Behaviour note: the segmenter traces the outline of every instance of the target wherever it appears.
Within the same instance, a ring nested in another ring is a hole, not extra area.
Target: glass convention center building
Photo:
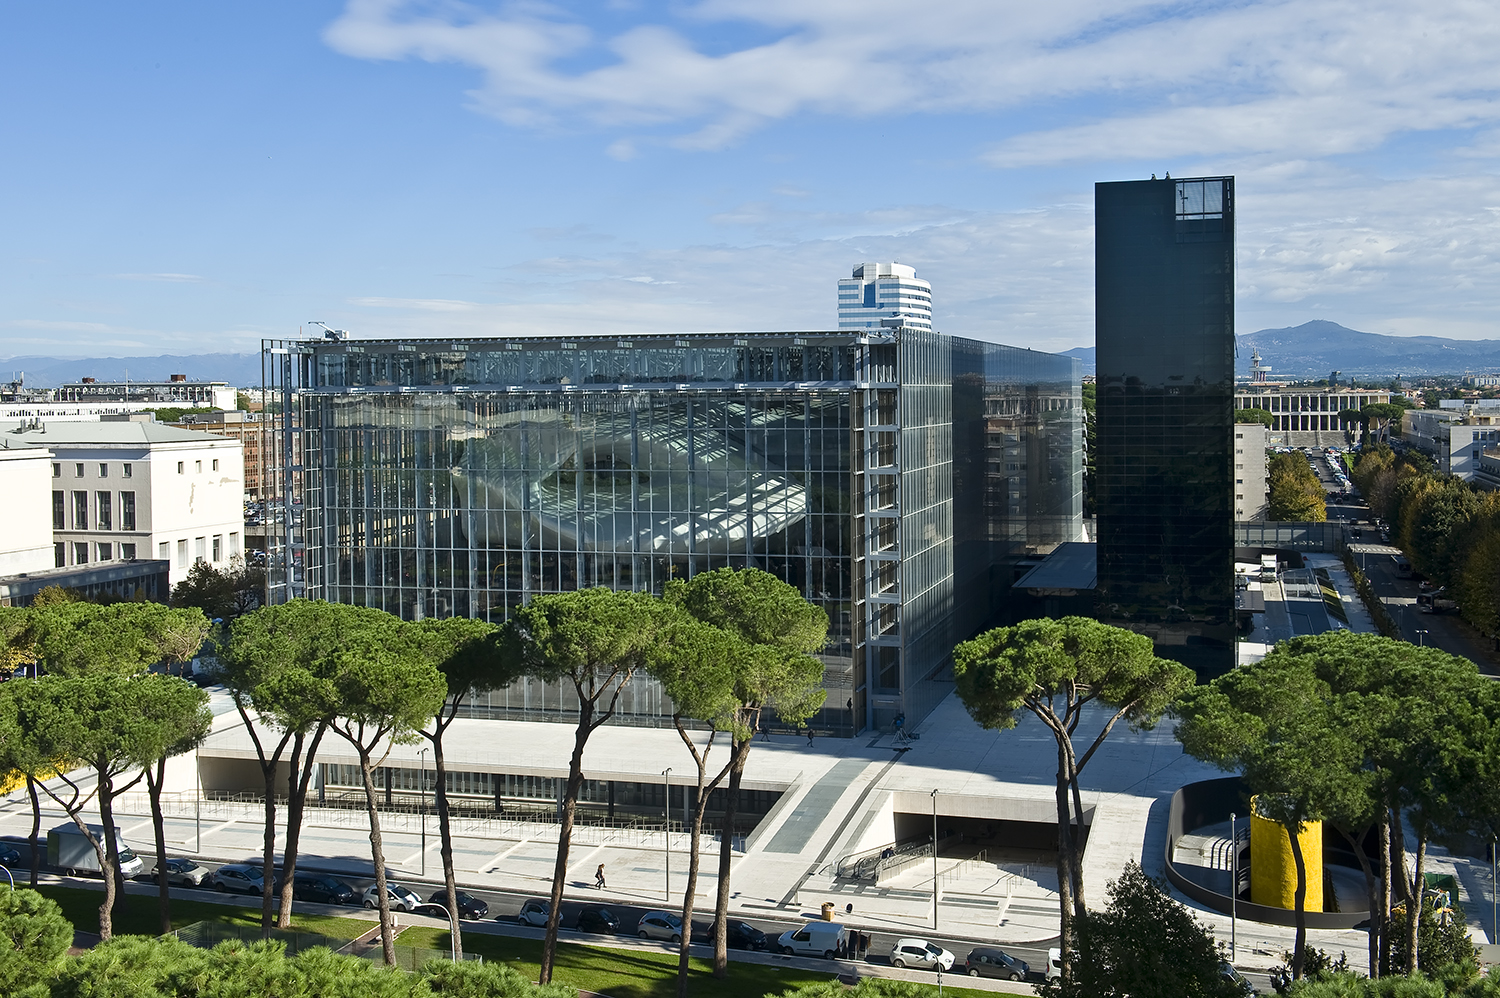
[[[667,580],[721,567],[758,567],[787,581],[828,612],[831,638],[823,653],[828,700],[814,727],[843,735],[889,724],[899,712],[915,725],[951,690],[951,648],[987,624],[1004,620],[1017,565],[1078,537],[1081,525],[1081,402],[1077,362],[1071,358],[904,328],[831,332],[693,334],[631,337],[266,341],[263,354],[267,407],[278,413],[267,429],[268,561],[271,600],[302,596],[386,609],[407,619],[462,614],[497,621],[534,595],[597,585],[660,592]],[[575,708],[571,688],[529,680],[475,698],[475,716],[562,720]],[[673,707],[650,679],[636,679],[620,700],[620,723],[669,725]]]

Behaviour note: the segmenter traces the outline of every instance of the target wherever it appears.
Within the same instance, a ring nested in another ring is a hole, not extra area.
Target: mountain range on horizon
[[[1318,379],[1336,370],[1343,376],[1362,379],[1500,372],[1500,340],[1461,340],[1432,336],[1398,336],[1361,332],[1327,320],[1313,320],[1297,326],[1263,330],[1237,335],[1236,374],[1249,377],[1252,349],[1258,349],[1273,378]],[[238,387],[259,385],[261,377],[260,353],[223,353],[114,358],[66,358],[23,356],[0,360],[0,381],[10,381],[24,373],[25,385],[46,389],[92,376],[100,381],[167,381],[172,374],[185,374],[189,380],[223,381]],[[1084,375],[1095,373],[1095,347],[1089,346],[1062,351],[1063,355],[1079,358]]]
[[[1236,375],[1249,377],[1252,351],[1260,350],[1262,364],[1271,367],[1271,378],[1323,379],[1336,370],[1343,377],[1366,379],[1387,379],[1397,376],[1429,376],[1500,372],[1500,340],[1462,340],[1431,336],[1399,336],[1361,332],[1328,320],[1313,320],[1297,326],[1262,330],[1236,335]],[[1084,374],[1094,374],[1095,347],[1077,347],[1062,353],[1080,359]]]

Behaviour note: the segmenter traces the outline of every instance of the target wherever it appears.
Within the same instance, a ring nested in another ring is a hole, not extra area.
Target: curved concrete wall
[[[1186,896],[1210,909],[1227,915],[1231,913],[1231,898],[1194,882],[1177,869],[1173,861],[1177,841],[1186,831],[1227,820],[1230,813],[1246,814],[1249,789],[1238,776],[1188,784],[1174,793],[1169,808],[1165,852],[1165,870],[1168,881]],[[1364,923],[1370,915],[1367,910],[1340,912],[1305,912],[1305,922],[1310,929],[1349,929]],[[1295,925],[1295,912],[1239,900],[1234,906],[1237,916],[1263,923],[1286,926]]]

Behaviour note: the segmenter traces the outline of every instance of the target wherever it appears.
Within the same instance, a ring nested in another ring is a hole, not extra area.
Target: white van
[[[1048,960],[1045,975],[1046,979],[1061,979],[1061,952],[1060,948],[1052,948],[1048,950]]]
[[[777,940],[777,949],[784,954],[817,957],[833,959],[842,942],[847,942],[848,936],[846,928],[840,923],[813,921],[806,923],[800,928],[782,933]]]

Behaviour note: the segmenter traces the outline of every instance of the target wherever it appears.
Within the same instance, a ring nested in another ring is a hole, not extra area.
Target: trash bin
[[[821,904],[822,918],[825,921],[832,922],[834,918],[835,904],[832,902],[825,902]]]

